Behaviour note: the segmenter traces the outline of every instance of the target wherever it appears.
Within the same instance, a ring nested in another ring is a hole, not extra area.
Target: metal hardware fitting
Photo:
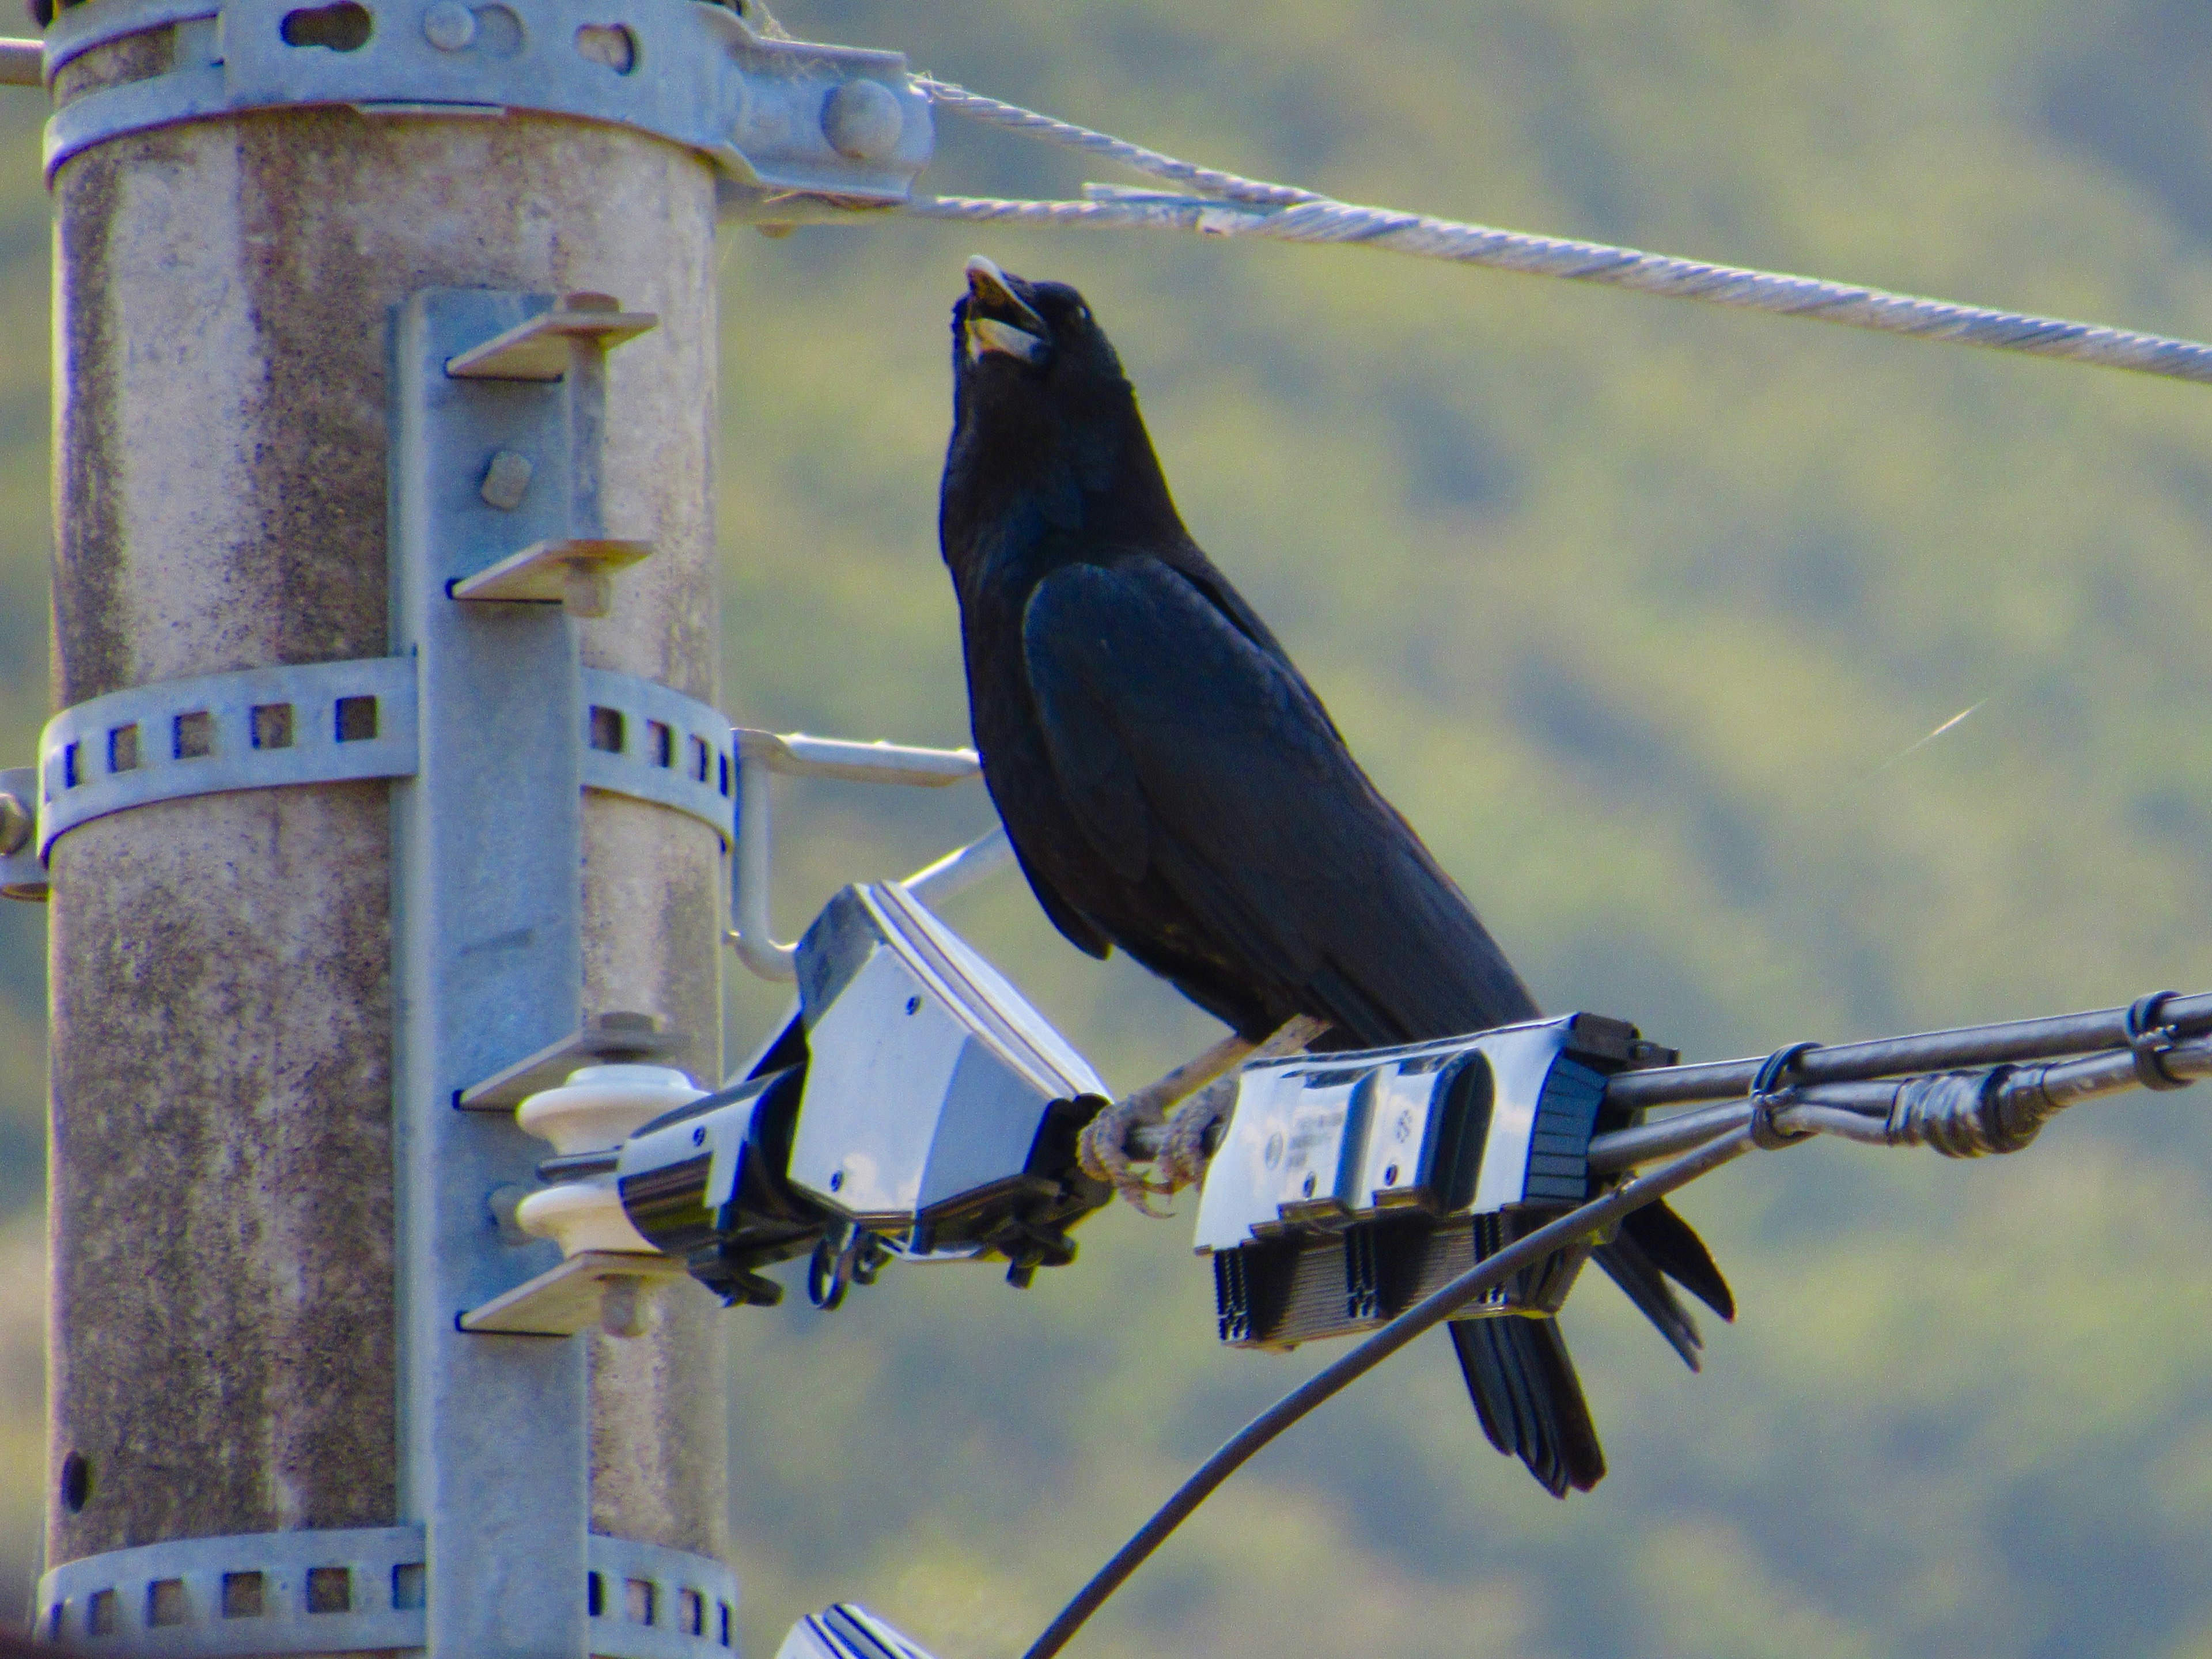
[[[90,819],[158,801],[243,789],[409,775],[416,766],[416,699],[414,665],[401,658],[380,658],[258,670],[154,683],[109,694],[67,708],[48,721],[40,736],[38,852],[43,860],[59,836]]]
[[[510,1112],[530,1095],[556,1086],[573,1071],[591,1064],[610,1061],[651,1060],[678,1052],[688,1040],[683,1033],[668,1030],[657,1015],[628,1012],[610,1012],[588,1018],[577,1029],[550,1046],[458,1092],[453,1103],[462,1110]]]
[[[610,1314],[609,1291],[628,1285],[635,1289],[680,1280],[687,1277],[687,1264],[667,1255],[588,1250],[563,1260],[560,1265],[462,1315],[459,1328],[471,1334],[568,1336],[605,1325]],[[635,1335],[638,1332],[624,1328],[610,1334]]]
[[[44,897],[46,858],[61,834],[95,817],[155,802],[243,789],[414,775],[417,764],[418,703],[414,664],[396,657],[247,671],[137,686],[77,705],[55,716],[41,732],[40,767],[0,771],[0,891],[15,897]],[[732,838],[734,745],[727,720],[710,706],[653,681],[604,670],[581,670],[578,718],[582,743],[581,787],[653,802],[689,814],[714,827],[726,845]],[[28,814],[19,826],[5,802]],[[8,850],[8,836],[20,830],[26,836]]]
[[[726,848],[732,839],[733,793],[738,789],[735,735],[726,718],[712,707],[649,679],[585,667],[580,670],[585,740],[580,757],[582,787],[658,803],[690,814],[714,827]]]
[[[45,902],[50,895],[46,869],[39,852],[36,836],[39,805],[38,767],[0,769],[0,896],[30,902]]]
[[[625,313],[611,295],[578,291],[566,294],[494,338],[453,356],[444,364],[445,375],[453,380],[562,386],[565,417],[565,495],[550,520],[558,534],[526,545],[447,584],[448,596],[464,603],[556,603],[577,617],[605,617],[612,608],[612,574],[651,555],[651,543],[608,538],[602,501],[606,352],[659,326],[653,313]],[[520,451],[501,448],[492,451],[478,467],[477,500],[505,514],[521,508],[534,468]],[[520,489],[513,489],[514,462],[529,467]]]
[[[401,1527],[192,1538],[117,1551],[70,1561],[42,1575],[36,1598],[36,1637],[84,1655],[130,1655],[134,1659],[199,1659],[264,1654],[313,1654],[419,1649],[423,1645],[428,1585],[422,1528]],[[585,1547],[590,1653],[603,1659],[717,1659],[732,1650],[737,1583],[726,1565],[688,1553],[593,1534]]]
[[[791,195],[890,204],[904,202],[934,147],[932,113],[900,53],[759,38],[732,10],[690,0],[599,0],[582,19],[559,0],[504,0],[468,7],[450,0],[355,0],[322,9],[299,0],[102,0],[63,10],[45,34],[45,78],[92,47],[156,27],[173,27],[173,66],[164,73],[82,94],[56,112],[46,125],[44,160],[48,177],[73,155],[111,138],[153,127],[293,105],[351,106],[369,115],[498,117],[513,109],[562,115],[641,130],[702,153],[718,168],[726,208],[739,217]],[[294,21],[322,10],[357,20],[347,38],[299,28]]]
[[[770,778],[775,775],[835,779],[859,782],[943,787],[980,775],[980,761],[972,750],[947,750],[841,740],[740,728],[734,732],[739,763],[738,844],[731,886],[733,924],[726,937],[746,967],[759,977],[787,982],[796,979],[795,945],[775,940],[770,920],[772,810]],[[1001,828],[932,866],[912,878],[940,897],[994,872],[1012,856]]]
[[[400,1334],[398,1506],[404,1520],[425,1523],[425,1563],[434,1578],[470,1583],[471,1595],[431,1598],[418,1645],[440,1655],[522,1652],[574,1656],[595,1651],[586,1605],[588,1389],[581,1345],[463,1335],[457,1316],[555,1263],[554,1247],[490,1223],[492,1194],[531,1186],[542,1147],[509,1117],[453,1110],[459,1091],[572,1031],[582,996],[581,787],[588,724],[579,662],[580,628],[556,605],[455,604],[448,586],[531,543],[568,535],[574,477],[543,478],[509,511],[485,501],[480,489],[492,458],[506,452],[567,469],[578,459],[570,383],[454,377],[447,363],[553,309],[553,295],[437,288],[416,292],[400,309],[393,329],[391,546],[394,649],[417,662],[418,767],[392,787],[397,1314]]]

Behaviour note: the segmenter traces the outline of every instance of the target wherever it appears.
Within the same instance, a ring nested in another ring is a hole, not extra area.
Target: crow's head
[[[963,396],[1015,408],[1103,385],[1127,385],[1118,357],[1079,291],[1064,283],[1028,281],[1006,272],[980,253],[966,262],[968,289],[952,309],[956,384]]]
[[[1136,396],[1108,338],[1078,290],[1063,283],[1024,281],[978,254],[966,264],[968,289],[953,308],[954,420],[940,498],[940,537],[947,561],[957,574],[986,556],[1018,564],[1036,538],[1003,535],[1012,526],[1085,528],[1097,536],[1124,539],[1184,536],[1138,410]],[[1073,545],[1062,537],[1058,557]]]

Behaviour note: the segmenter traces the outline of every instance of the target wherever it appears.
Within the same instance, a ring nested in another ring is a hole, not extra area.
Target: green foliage
[[[748,723],[939,743],[965,735],[954,611],[933,547],[934,483],[946,423],[945,318],[968,251],[1081,285],[1124,352],[1188,521],[1286,639],[1379,781],[1459,876],[1548,1006],[1619,1012],[1698,1055],[2121,1000],[2159,985],[2212,986],[2212,744],[2199,596],[2212,523],[2212,408],[2200,389],[1348,252],[886,224],[726,239],[722,479],[729,709]],[[1738,1285],[1744,1314],[1692,1378],[1595,1276],[1566,1316],[1613,1466],[1595,1495],[1556,1505],[1482,1443],[1440,1343],[1395,1361],[1232,1484],[1099,1620],[1083,1651],[1595,1655],[2185,1654],[2212,1648],[2201,1538],[2212,1517],[2212,1161],[2189,1095],[2084,1109],[2020,1158],[1980,1167],[1832,1146],[1736,1167],[1686,1200]],[[2203,337],[2212,333],[2212,172],[2200,101],[2212,36],[2179,2],[1807,2],[1059,0],[945,8],[791,0],[795,33],[902,47],[927,70],[1202,160],[1389,204]],[[841,1311],[732,1315],[735,1514],[756,1652],[803,1608],[857,1595],[958,1659],[1014,1651],[1199,1455],[1311,1363],[1221,1352],[1186,1231],[1115,1212],[1087,1227],[1083,1261],[1018,1296],[981,1272],[895,1272]],[[33,627],[46,553],[33,122],[11,102],[0,205],[0,726],[26,755],[44,698]],[[1012,883],[959,902],[955,915],[1125,1085],[1189,1053],[1207,1024],[1131,967],[1076,956]],[[786,933],[841,881],[908,870],[986,820],[976,794],[914,800],[805,785],[787,790]],[[0,985],[20,1060],[0,1082],[0,1144],[27,1158],[36,1120],[37,918],[0,915]],[[1084,175],[1064,156],[945,124],[937,187],[1064,192]],[[757,1038],[781,1002],[732,969],[734,1042]],[[37,1478],[17,1459],[4,1477],[20,1553]]]

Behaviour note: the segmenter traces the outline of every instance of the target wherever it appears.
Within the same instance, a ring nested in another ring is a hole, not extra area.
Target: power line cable
[[[1532,234],[1340,201],[1314,192],[1210,168],[925,76],[915,80],[938,108],[1112,161],[1182,186],[1190,196],[1086,185],[1085,200],[1030,200],[963,197],[916,197],[904,210],[912,216],[985,223],[1184,229],[1219,237],[1245,236],[1303,243],[1353,244],[1511,271],[1570,279],[1721,306],[1816,319],[1872,331],[2107,367],[2199,383],[2212,383],[2212,346],[2186,339],[1968,305],[1815,278],[1686,259],[1604,244]]]
[[[1620,1218],[1720,1167],[1753,1147],[1751,1133],[1738,1130],[1571,1212],[1484,1260],[1386,1324],[1252,1419],[1206,1460],[1072,1600],[1024,1654],[1024,1659],[1052,1659],[1103,1603],[1200,1504],[1267,1444],[1403,1347],[1511,1275],[1618,1221]]]

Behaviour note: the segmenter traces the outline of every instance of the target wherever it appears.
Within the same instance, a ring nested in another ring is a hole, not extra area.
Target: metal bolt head
[[[424,12],[422,25],[424,35],[433,46],[442,52],[457,52],[467,49],[476,40],[477,26],[474,15],[457,0],[438,0]]]
[[[633,1275],[611,1275],[601,1281],[601,1327],[606,1336],[631,1339],[645,1334],[650,1328],[650,1309],[646,1285],[641,1279]]]
[[[535,470],[529,459],[513,451],[501,450],[490,458],[479,490],[486,503],[501,511],[513,511],[522,502]]]
[[[0,792],[0,854],[11,855],[19,852],[28,843],[35,827],[34,817],[23,801],[12,793]]]
[[[824,100],[821,122],[824,136],[837,153],[855,161],[875,161],[887,158],[896,147],[903,125],[903,112],[895,94],[880,82],[858,78],[836,87]]]

